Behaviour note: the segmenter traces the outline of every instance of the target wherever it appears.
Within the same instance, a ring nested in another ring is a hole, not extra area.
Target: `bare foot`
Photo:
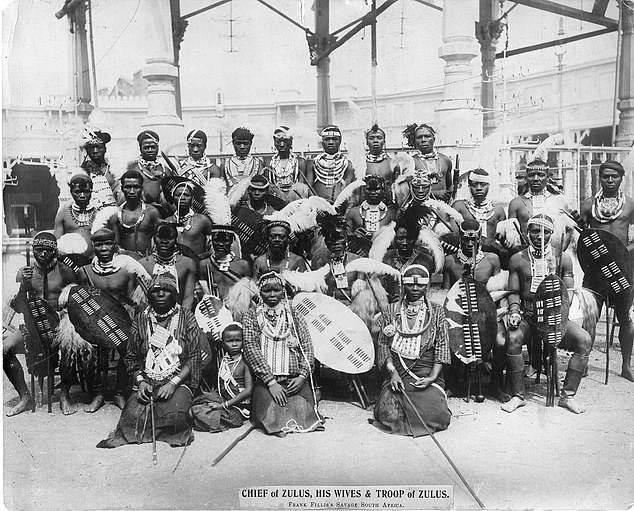
[[[514,396],[506,403],[500,406],[501,409],[506,412],[511,413],[517,409],[526,405],[525,400],[517,396]]]
[[[69,398],[68,391],[61,390],[63,391],[60,394],[60,409],[64,415],[69,415],[73,414],[77,412],[77,407],[71,402]]]
[[[90,404],[83,408],[86,413],[93,413],[99,410],[104,404],[104,398],[103,394],[97,394],[93,399]]]
[[[634,382],[634,376],[630,367],[628,366],[622,366],[622,371],[620,375],[622,377],[630,381]]]
[[[574,397],[561,397],[558,403],[558,406],[565,408],[574,413],[579,414],[585,412],[585,408],[581,407]]]
[[[125,406],[126,402],[125,397],[121,394],[115,394],[113,400],[114,405],[118,407],[118,408],[122,410]]]
[[[496,400],[502,403],[507,403],[511,398],[511,396],[505,392],[497,385],[490,385],[488,388],[488,394]]]
[[[25,394],[15,406],[6,411],[6,416],[9,417],[14,416],[19,414],[31,408],[33,404],[30,394]]]

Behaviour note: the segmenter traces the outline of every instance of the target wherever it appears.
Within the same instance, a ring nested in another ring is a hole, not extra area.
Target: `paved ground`
[[[81,411],[70,417],[63,417],[56,401],[53,414],[46,413],[46,408],[4,420],[4,502],[8,509],[237,509],[239,488],[261,485],[400,485],[445,484],[454,485],[455,509],[474,509],[478,507],[431,439],[427,437],[416,439],[386,435],[367,423],[372,413],[347,402],[327,399],[321,403],[321,412],[328,418],[325,432],[271,439],[256,430],[214,468],[210,462],[249,426],[219,434],[196,433],[195,442],[187,448],[178,469],[174,471],[184,449],[158,444],[158,464],[153,467],[151,444],[128,446],[106,451],[94,447],[115,427],[120,412],[111,403],[92,416]],[[436,436],[488,509],[631,509],[634,503],[634,386],[611,371],[609,387],[603,384],[605,363],[604,342],[598,339],[590,358],[590,370],[580,387],[580,398],[589,410],[579,417],[559,408],[545,408],[544,385],[533,385],[527,406],[510,415],[499,410],[499,404],[487,399],[482,405],[455,397],[448,402],[454,417],[448,430]],[[15,404],[15,393],[5,376],[3,401],[5,406]],[[618,341],[612,353],[612,368],[620,363]]]

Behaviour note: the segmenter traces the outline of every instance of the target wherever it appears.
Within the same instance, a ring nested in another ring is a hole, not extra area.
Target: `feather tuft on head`
[[[337,209],[341,206],[347,204],[352,197],[355,192],[360,188],[365,185],[365,181],[362,179],[357,179],[345,187],[339,194],[333,204],[333,208]]]
[[[85,238],[77,232],[64,234],[57,240],[58,247],[58,251],[60,255],[78,254],[82,254],[86,252],[88,248],[88,244]]]
[[[415,162],[412,156],[407,153],[403,152],[398,152],[392,159],[390,163],[391,168],[393,175],[398,169],[399,177],[407,175],[413,174],[415,169]]]
[[[496,229],[496,235],[501,241],[505,247],[510,248],[516,247],[522,244],[522,239],[520,233],[520,226],[518,220],[515,218],[509,218],[509,219],[498,222]]]
[[[230,207],[232,209],[237,206],[246,194],[250,184],[250,179],[243,179],[232,187],[227,196]]]
[[[400,272],[396,269],[384,263],[372,258],[357,258],[348,263],[345,268],[347,272],[359,272],[371,275],[391,275],[400,278]]]
[[[257,298],[259,293],[257,285],[251,278],[243,277],[231,287],[226,296],[224,301],[226,306],[232,314],[234,321],[241,323],[243,317],[254,304]]]
[[[209,216],[214,224],[223,225],[231,225],[231,210],[226,192],[226,185],[223,179],[219,178],[210,178],[205,185],[205,197],[204,202]]]
[[[548,137],[537,146],[533,153],[530,161],[541,160],[545,162],[548,161],[548,152],[556,145],[564,143],[564,137],[563,133],[557,133]]]
[[[369,258],[382,262],[387,251],[393,242],[395,235],[395,222],[393,221],[382,227],[376,232],[369,253]]]
[[[100,229],[105,228],[112,229],[113,227],[110,221],[112,217],[118,215],[119,209],[117,206],[107,206],[97,212],[94,219],[93,223],[91,227],[91,234],[93,234]]]
[[[330,265],[325,265],[320,269],[308,272],[304,272],[283,270],[281,274],[284,279],[293,287],[302,291],[309,292],[318,292],[325,293],[327,289],[327,286],[324,279],[330,270]]]
[[[445,259],[444,250],[439,239],[438,235],[428,228],[422,227],[417,240],[417,244],[433,256],[434,264],[434,273],[438,273],[442,271]]]
[[[461,213],[456,210],[447,204],[443,202],[436,199],[427,199],[424,204],[426,205],[436,212],[441,212],[443,213],[460,224],[464,219]]]

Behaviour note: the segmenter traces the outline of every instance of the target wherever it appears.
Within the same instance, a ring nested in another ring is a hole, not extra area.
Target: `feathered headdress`
[[[87,251],[88,247],[88,244],[85,238],[77,232],[72,233],[68,233],[61,236],[57,241],[58,251],[60,256],[72,254],[81,254]]]
[[[232,187],[228,194],[228,199],[231,210],[232,209],[239,204],[243,197],[245,196],[250,185],[250,179],[243,179]]]
[[[403,152],[399,152],[392,159],[390,163],[391,169],[393,174],[398,171],[399,175],[400,176],[413,174],[415,170],[415,162],[412,156],[407,153]]]
[[[393,242],[395,235],[395,222],[393,221],[386,225],[380,228],[376,233],[369,252],[369,258],[382,262],[387,251]]]
[[[433,257],[434,263],[434,273],[438,273],[441,272],[444,266],[445,257],[443,248],[440,242],[438,235],[428,228],[421,228],[416,244],[419,248],[428,253]]]
[[[338,212],[342,206],[345,208],[348,202],[352,197],[355,192],[360,188],[365,185],[365,181],[362,179],[357,179],[345,187],[339,194],[333,204],[334,210],[335,208]]]
[[[313,196],[307,199],[300,199],[290,203],[282,209],[264,217],[264,221],[273,222],[279,221],[288,223],[292,233],[302,232],[317,226],[317,212],[322,211],[335,215],[336,211],[330,203],[324,199],[318,196]]]
[[[258,288],[256,284],[251,278],[243,277],[230,288],[225,298],[225,304],[233,316],[234,321],[241,322],[244,316],[255,302],[259,294]]]
[[[299,290],[307,292],[318,292],[325,293],[327,289],[325,278],[328,274],[330,270],[330,266],[327,264],[317,270],[305,272],[282,270],[281,274],[288,284]]]
[[[357,258],[348,263],[345,268],[346,272],[358,272],[365,273],[369,275],[389,275],[400,278],[400,272],[396,269],[380,261],[370,258]]]
[[[555,146],[564,142],[564,136],[561,132],[548,137],[538,145],[535,149],[529,162],[527,163],[537,160],[548,161],[548,154],[549,150]]]

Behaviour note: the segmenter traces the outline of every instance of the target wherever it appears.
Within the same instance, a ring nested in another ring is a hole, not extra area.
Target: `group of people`
[[[627,251],[633,251],[634,201],[620,190],[624,172],[620,162],[606,161],[599,168],[600,191],[581,205],[580,212],[571,209],[549,174],[548,164],[538,159],[526,164],[526,182],[506,210],[489,197],[491,174],[482,168],[454,177],[451,160],[434,149],[435,131],[430,125],[413,123],[403,131],[412,152],[387,155],[385,132],[375,124],[366,133],[367,154],[364,162],[352,162],[340,149],[343,134],[337,126],[326,126],[321,133],[323,152],[308,161],[292,151],[292,130],[282,125],[273,131],[275,155],[263,158],[251,155],[253,133],[242,127],[231,134],[235,154],[220,161],[205,156],[207,136],[197,129],[187,135],[188,156],[181,160],[161,154],[158,134],[145,129],[137,137],[140,154],[117,179],[105,156],[110,135],[100,131],[87,132],[86,159],[69,183],[71,200],[59,207],[53,233],[41,232],[32,241],[34,263],[18,271],[19,289],[11,305],[25,316],[25,326],[4,340],[4,370],[21,398],[6,414],[15,415],[29,408],[33,401],[15,352],[25,343],[29,370],[42,376],[42,360],[59,365],[61,378],[60,408],[67,416],[77,411],[69,390],[83,374],[94,397],[84,410],[95,413],[105,402],[107,349],[120,353],[113,402],[123,410],[117,427],[98,447],[162,440],[174,446],[191,443],[193,429],[219,432],[248,420],[271,435],[325,429],[319,410],[321,367],[314,355],[314,343],[324,342],[292,299],[300,292],[324,293],[360,315],[375,342],[377,371],[384,380],[374,410],[374,425],[389,432],[416,436],[448,428],[450,417],[445,388],[454,346],[443,306],[428,299],[427,290],[435,283],[448,291],[468,277],[484,285],[498,284],[497,336],[489,353],[480,353],[478,363],[491,359],[491,393],[508,413],[526,405],[524,347],[545,341],[537,325],[536,294],[543,279],[556,274],[570,292],[575,287],[569,241],[586,228],[609,231]],[[558,405],[578,414],[584,410],[576,398],[594,340],[596,326],[586,317],[581,325],[570,320],[562,326],[559,348],[572,351]],[[613,300],[620,327],[623,377],[634,382],[630,366],[634,328],[630,316],[634,285]],[[455,199],[460,182],[468,189],[467,199]],[[604,298],[593,293],[599,311]]]

